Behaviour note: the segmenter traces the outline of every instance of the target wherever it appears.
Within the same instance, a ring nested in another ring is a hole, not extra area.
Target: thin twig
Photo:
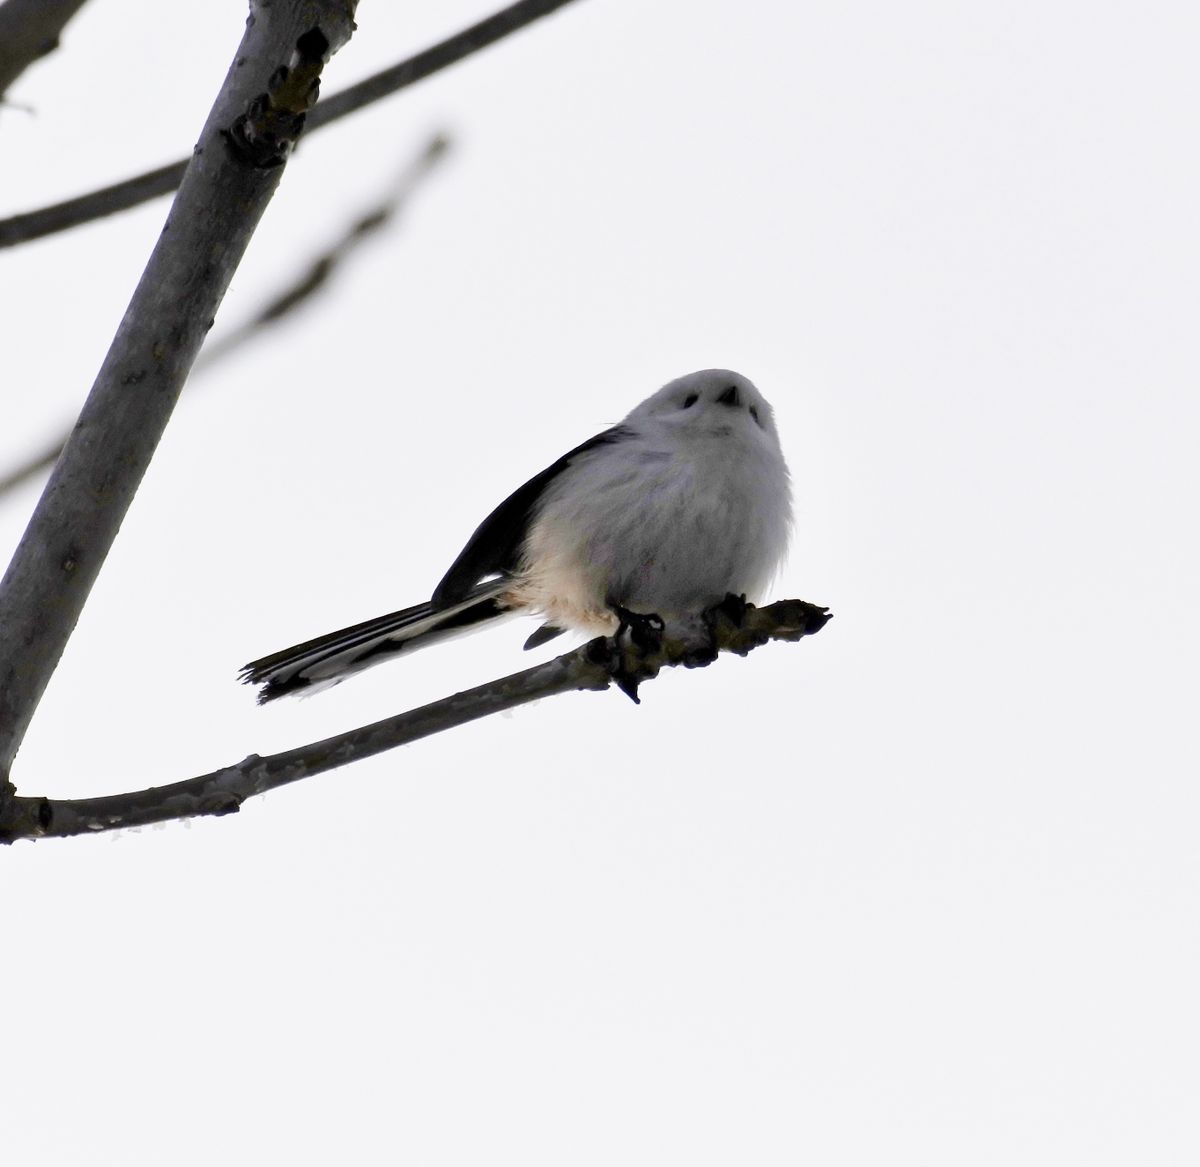
[[[365,212],[357,216],[333,244],[311,260],[298,278],[293,280],[282,290],[271,295],[267,302],[246,321],[220,336],[208,340],[194,364],[189,385],[221,359],[236,351],[245,343],[286,318],[328,285],[335,273],[354,249],[396,219],[424,177],[430,173],[449,148],[449,137],[440,133],[431,138],[418,157],[404,169],[386,196]],[[52,467],[64,448],[69,434],[66,430],[52,443],[0,477],[0,498]]]
[[[624,640],[620,644],[601,638],[548,662],[399,715],[304,746],[266,757],[252,755],[223,769],[168,785],[126,794],[66,800],[17,796],[0,822],[0,842],[87,834],[172,820],[235,813],[248,798],[461,725],[550,696],[571,691],[605,689],[616,675],[625,690],[655,676],[662,667],[710,663],[712,656],[697,657],[695,650],[673,641],[645,653]],[[784,600],[763,608],[748,607],[735,618],[718,608],[711,615],[715,647],[742,655],[770,640],[795,641],[819,631],[829,618],[827,610],[799,600]]]
[[[421,152],[393,181],[388,192],[371,207],[354,218],[335,242],[307,263],[302,273],[282,290],[274,295],[246,321],[206,344],[196,363],[193,375],[206,371],[215,363],[267,328],[285,319],[325,288],[347,258],[358,246],[395,221],[424,178],[430,174],[450,149],[450,139],[445,133],[438,133],[430,139]],[[0,480],[0,495],[4,489],[4,480]]]
[[[5,0],[0,5],[0,98],[4,95],[17,78],[32,64],[58,47],[61,31],[82,6],[85,0]]]
[[[348,39],[353,27],[353,3],[343,0],[290,0],[282,4],[258,0],[169,216],[78,421],[42,495],[0,587],[0,805],[12,794],[8,770],[153,454],[212,319],[282,174],[283,160],[299,132],[324,61]]]
[[[0,496],[22,485],[42,472],[51,469],[65,446],[67,435],[63,435],[0,478]]]
[[[566,5],[571,0],[521,0],[420,53],[318,103],[309,114],[306,130],[311,132],[405,88],[469,56],[542,17]],[[187,162],[180,160],[115,184],[42,208],[0,220],[0,248],[10,247],[68,229],[137,206],[178,187]]]

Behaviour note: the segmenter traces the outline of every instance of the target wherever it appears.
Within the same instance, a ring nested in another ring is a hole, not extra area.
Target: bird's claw
[[[666,622],[655,613],[636,613],[613,603],[612,608],[619,621],[618,627],[611,640],[612,647],[607,664],[610,677],[617,687],[636,704],[640,704],[638,689],[641,681],[657,672],[657,668],[647,671],[644,658],[661,650]]]
[[[614,640],[619,641],[626,632],[633,645],[644,653],[658,651],[662,645],[662,636],[665,626],[663,619],[655,613],[636,613],[618,605],[613,605],[612,609],[619,619],[618,627],[614,635]]]
[[[754,606],[747,602],[745,594],[737,595],[728,592],[724,598],[705,613],[705,618],[710,627],[714,627],[718,618],[723,616],[737,627],[741,627],[744,623],[747,613]]]
[[[612,682],[636,704],[640,704],[638,690],[640,683],[658,673],[658,663],[646,659],[663,650],[665,623],[657,614],[636,613],[612,603],[610,607],[619,620],[618,627],[611,639],[599,638],[594,643],[593,660],[604,665]],[[703,612],[700,622],[705,637],[689,647],[681,662],[687,667],[702,667],[715,661],[722,644],[743,655],[748,649],[740,646],[729,634],[745,628],[747,615],[753,608],[743,595],[727,594],[720,602]]]
[[[704,642],[694,645],[690,648],[684,663],[686,667],[703,667],[715,661],[719,652],[720,642],[719,631],[722,627],[743,628],[747,613],[753,606],[748,603],[744,595],[727,594],[719,603],[704,611],[702,615],[702,625],[707,638]]]

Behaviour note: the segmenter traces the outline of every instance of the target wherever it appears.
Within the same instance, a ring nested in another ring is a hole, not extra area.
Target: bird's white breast
[[[588,452],[552,483],[538,505],[530,527],[514,599],[541,611],[550,622],[594,634],[611,633],[616,626],[613,603],[640,613],[655,613],[666,619],[694,616],[731,593],[757,599],[769,583],[786,550],[791,515],[787,469],[775,438],[758,430],[743,411],[734,424],[683,431],[648,419],[635,427],[632,437]]]

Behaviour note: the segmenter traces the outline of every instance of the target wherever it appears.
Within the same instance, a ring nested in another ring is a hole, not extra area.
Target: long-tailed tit
[[[530,649],[568,630],[611,636],[625,620],[656,616],[666,623],[685,626],[730,594],[758,598],[783,560],[790,526],[789,479],[770,406],[749,379],[728,370],[709,369],[673,380],[636,407],[621,423],[578,446],[515,491],[481,523],[428,601],[300,644],[245,665],[240,679],[261,686],[259,702],[332,683],[382,660],[516,612],[540,615],[544,622],[525,642]]]

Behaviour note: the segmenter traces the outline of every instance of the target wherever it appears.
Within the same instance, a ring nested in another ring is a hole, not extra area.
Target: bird
[[[657,628],[691,629],[705,611],[730,597],[758,599],[782,564],[790,540],[791,482],[771,407],[749,378],[727,369],[704,369],[672,380],[640,403],[619,423],[575,447],[503,500],[480,524],[426,601],[310,640],[250,662],[238,674],[243,683],[259,686],[258,703],[330,686],[376,663],[518,613],[540,616],[543,623],[524,643],[530,650],[568,631],[603,637],[650,622]]]

